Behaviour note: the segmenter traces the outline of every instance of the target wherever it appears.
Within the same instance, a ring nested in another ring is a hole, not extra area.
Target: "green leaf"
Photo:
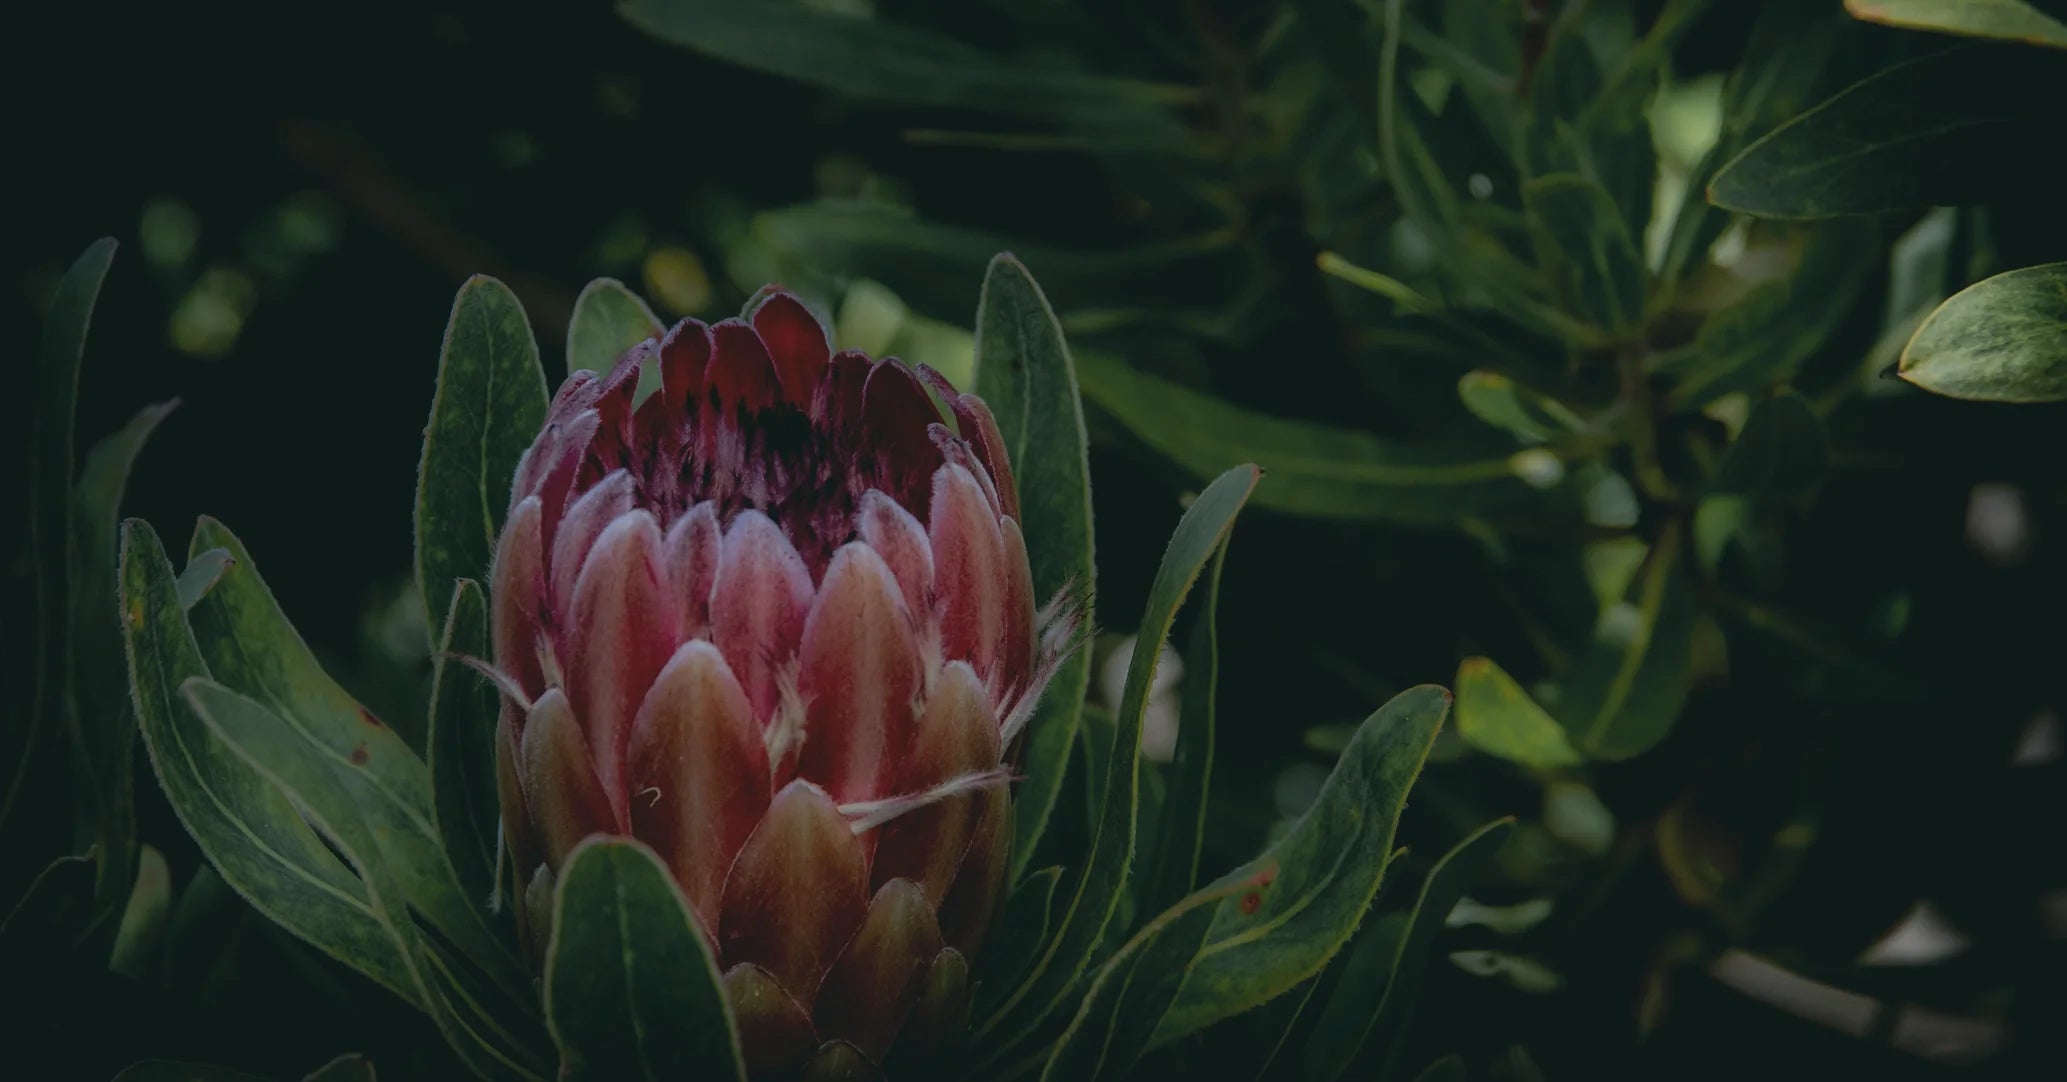
[[[1824,345],[1857,300],[1881,248],[1877,230],[1871,221],[1855,219],[1820,223],[1805,227],[1800,254],[1790,274],[1754,286],[1743,298],[1704,321],[1692,346],[1660,355],[1648,362],[1649,370],[1676,377],[1667,396],[1670,409],[1689,411],[1731,392],[1758,392],[1785,381]]]
[[[1711,489],[1718,493],[1765,495],[1800,493],[1813,488],[1820,481],[1829,455],[1823,426],[1809,402],[1798,394],[1784,393],[1764,400],[1754,408],[1717,467]]]
[[[606,277],[592,280],[577,297],[567,333],[567,360],[569,373],[586,370],[601,374],[609,372],[624,353],[649,338],[658,338],[666,333],[666,328],[646,303],[618,280]]]
[[[1298,1056],[1289,1050],[1302,1047],[1315,1019],[1314,999],[1326,976],[1324,972],[1307,979],[1285,994],[1251,1011],[1239,1021],[1248,1023],[1256,1036],[1251,1046],[1263,1050],[1261,1060],[1252,1076],[1257,1082],[1290,1077]]]
[[[1472,414],[1488,424],[1506,431],[1525,441],[1541,442],[1567,435],[1584,427],[1584,422],[1559,402],[1518,383],[1504,374],[1488,370],[1474,370],[1461,377],[1458,384],[1458,398]]]
[[[486,580],[507,508],[515,469],[539,432],[546,413],[547,391],[536,345],[519,301],[500,281],[478,274],[463,285],[451,310],[440,358],[437,384],[420,461],[416,506],[416,574],[428,621],[444,610],[458,578]],[[426,632],[434,641],[440,629],[432,625]]]
[[[1220,906],[1211,933],[1178,999],[1158,1029],[1154,1044],[1161,1045],[1266,1002],[1319,972],[1348,941],[1375,896],[1391,853],[1396,822],[1450,704],[1448,691],[1426,684],[1401,693],[1364,720],[1313,804],[1295,825],[1260,857],[1222,878],[1221,882],[1243,878],[1273,862],[1281,873],[1252,905],[1247,898]]]
[[[1252,269],[1225,231],[1217,230],[1156,243],[1087,248],[1018,243],[1005,235],[939,223],[882,203],[850,199],[828,199],[771,209],[753,216],[748,240],[776,257],[776,268],[794,288],[818,278],[828,295],[838,287],[833,272],[880,282],[914,310],[941,312],[965,310],[969,280],[986,273],[1001,251],[1010,250],[1022,264],[1041,267],[1043,293],[1066,314],[1073,296],[1079,308],[1105,309],[1114,296],[1126,296],[1130,311],[1154,304],[1157,326],[1173,321],[1224,333],[1231,325],[1225,304],[1203,304],[1193,284],[1203,278],[1223,279]]]
[[[180,603],[183,609],[189,611],[204,598],[233,563],[229,550],[218,548],[208,550],[192,557],[182,570],[176,585]]]
[[[978,1027],[971,1046],[988,1050],[979,1067],[1003,1061],[1061,1006],[1092,961],[1122,900],[1136,847],[1135,821],[1140,783],[1139,760],[1140,733],[1156,664],[1180,604],[1213,555],[1226,544],[1235,518],[1257,483],[1259,472],[1254,466],[1239,466],[1223,474],[1200,494],[1177,525],[1152,585],[1129,666],[1104,783],[1102,807],[1054,935],[1026,977]]]
[[[563,1056],[560,1077],[571,1082],[586,1079],[745,1079],[732,1018],[712,953],[670,874],[648,848],[634,840],[596,837],[579,844],[560,871],[543,984],[550,1027]]]
[[[391,788],[400,773],[392,754],[376,737],[360,744],[348,755],[339,755],[295,720],[202,675],[181,684],[182,696],[226,746],[294,801],[296,807],[360,875],[371,906],[407,959],[429,1013],[456,1053],[477,1073],[494,1078],[535,1078],[541,1057],[531,1025],[528,977],[491,937],[486,939],[487,957],[467,960],[467,969],[434,938],[417,934],[415,919],[419,913],[440,930],[467,901],[455,895],[450,870],[440,854],[425,855],[422,840],[428,828]],[[460,940],[460,946],[482,951],[481,945]],[[484,939],[469,930],[465,939]]]
[[[1236,895],[1261,890],[1275,878],[1276,867],[1265,865],[1245,879],[1225,881],[1185,897],[1150,921],[1097,972],[1085,994],[1083,1004],[1059,1039],[1040,1076],[1043,1082],[1088,1082],[1125,1077],[1146,1048],[1156,1026],[1174,1000],[1212,924],[1219,904]]]
[[[1739,66],[1725,80],[1722,107],[1722,125],[1717,140],[1692,171],[1670,230],[1659,279],[1674,286],[1708,262],[1708,254],[1732,217],[1705,198],[1708,181],[1747,144],[1808,107],[1846,32],[1860,29],[1840,13],[1818,4],[1765,4],[1754,23]]]
[[[1463,895],[1493,867],[1495,856],[1514,829],[1513,820],[1501,820],[1486,824],[1451,850],[1431,869],[1411,910],[1404,915],[1395,935],[1370,937],[1374,948],[1367,951],[1363,940],[1352,950],[1334,994],[1320,1012],[1306,1050],[1306,1078],[1315,1082],[1344,1077],[1368,1050],[1391,1053],[1403,1034],[1435,937]]]
[[[1622,602],[1603,611],[1591,642],[1558,683],[1558,696],[1549,706],[1581,751],[1595,758],[1617,760],[1631,757],[1651,748],[1672,729],[1689,690],[1696,609],[1692,586],[1681,563],[1682,530],[1672,525],[1652,547]]]
[[[2051,131],[2051,113],[2037,103],[2049,100],[2059,73],[1983,47],[1963,46],[1901,62],[1855,84],[1760,138],[1722,167],[1709,184],[1708,199],[1720,207],[1760,217],[1798,219],[1873,214],[1931,206],[1978,202],[2023,180],[2030,146],[2043,144]]]
[[[2025,0],[1846,0],[1846,10],[1858,19],[1896,27],[2012,41],[2067,50],[2067,23],[2043,12]]]
[[[1961,399],[2029,403],[2067,399],[2067,261],[2017,269],[1981,281],[1952,296],[1928,316],[1903,351],[1897,370],[1903,379],[1935,393]]]
[[[235,696],[203,687],[194,703],[227,742],[309,811],[344,832],[345,844],[390,877],[411,907],[469,957],[510,988],[524,987],[524,972],[461,882],[444,850],[436,824],[429,768],[392,729],[380,722],[329,677],[283,613],[242,543],[217,521],[204,517],[198,525],[189,551],[227,548],[234,563],[211,593],[191,610],[190,620],[214,681]],[[256,710],[240,708],[247,697]]]
[[[141,732],[162,789],[182,824],[226,882],[267,918],[418,1006],[423,1000],[400,947],[374,909],[365,884],[321,841],[284,793],[226,747],[176,693],[181,683],[209,673],[179,603],[173,570],[155,533],[144,522],[125,522],[121,564],[125,648]]]
[[[1225,545],[1215,557],[1196,603],[1194,624],[1184,659],[1178,734],[1168,774],[1168,787],[1154,820],[1155,833],[1145,841],[1140,881],[1135,893],[1139,913],[1158,913],[1188,897],[1196,885],[1205,835],[1215,737],[1219,645],[1217,614],[1220,580],[1226,557]]]
[[[1121,360],[1088,353],[1077,358],[1086,396],[1151,447],[1196,477],[1212,476],[1235,461],[1258,462],[1270,479],[1255,495],[1258,508],[1329,518],[1453,525],[1461,516],[1508,514],[1556,518],[1561,508],[1576,518],[1569,491],[1540,492],[1518,479],[1511,464],[1512,442],[1487,432],[1506,446],[1496,450],[1394,444],[1362,432],[1288,420],[1256,413],[1135,369]]]
[[[135,874],[110,953],[108,969],[136,980],[148,980],[152,978],[172,908],[171,873],[163,855],[149,844],[139,848]]]
[[[995,928],[985,955],[985,978],[1004,988],[1015,987],[1049,942],[1049,934],[1055,923],[1054,900],[1063,872],[1061,866],[1051,866],[1027,874],[1015,884]]]
[[[1533,179],[1523,186],[1524,205],[1565,268],[1567,287],[1578,311],[1604,332],[1620,333],[1636,326],[1644,319],[1645,277],[1643,262],[1627,223],[1610,194],[1598,183],[1576,174],[1557,174]]]
[[[728,3],[723,0],[621,0],[618,12],[636,27],[652,36],[729,62],[832,90],[843,96],[925,106],[982,110],[1028,117],[1094,119],[1101,113],[1137,113],[1143,107],[1190,97],[1189,89],[1016,64],[931,32],[797,2]]]
[[[81,810],[91,817],[82,827],[97,849],[95,904],[108,908],[120,904],[133,879],[135,830],[134,755],[136,724],[122,661],[117,574],[121,502],[134,461],[152,432],[177,403],[164,403],[142,409],[124,428],[100,442],[88,453],[73,495],[69,580],[73,594],[69,621],[71,637],[74,761],[80,773]]]
[[[487,600],[479,584],[468,578],[456,582],[435,659],[427,746],[436,824],[444,849],[469,896],[484,904],[497,887],[500,815],[495,762],[499,699],[494,687],[460,661],[463,656],[484,659],[490,656]]]
[[[63,973],[76,963],[71,956],[81,937],[81,915],[92,905],[95,874],[94,863],[85,856],[69,855],[56,859],[35,876],[22,898],[0,920],[0,974]]]
[[[1457,734],[1468,744],[1488,754],[1529,767],[1551,769],[1577,765],[1584,760],[1572,747],[1562,726],[1527,694],[1509,675],[1488,657],[1470,657],[1461,662],[1457,671],[1454,709]]]
[[[304,1077],[303,1082],[375,1082],[377,1076],[372,1062],[363,1055],[347,1054],[336,1059]]]
[[[1523,0],[1451,0],[1441,6],[1441,33],[1417,32],[1411,21],[1402,29],[1408,39],[1428,55],[1429,59],[1448,68],[1459,78],[1459,90],[1488,132],[1503,149],[1511,150],[1515,130],[1516,92],[1523,67],[1523,42],[1527,32],[1523,23]],[[1462,54],[1463,60],[1446,60],[1433,50],[1447,46]]]
[[[1074,364],[1052,309],[1026,267],[1008,253],[993,258],[985,277],[977,309],[974,391],[994,411],[1018,485],[1020,515],[1038,602],[1072,590],[1084,599],[1079,617],[1088,628],[1094,619],[1095,575],[1087,438]],[[1056,671],[1026,732],[1023,775],[1014,795],[1014,837],[1008,882],[1017,882],[1025,872],[1057,799],[1079,727],[1091,664],[1090,650],[1081,647]]]
[[[13,763],[6,789],[0,796],[0,841],[12,841],[11,820],[15,808],[42,805],[44,795],[62,790],[64,771],[45,768],[43,742],[59,736],[70,681],[68,548],[72,543],[73,457],[76,405],[84,347],[95,302],[117,247],[113,238],[102,238],[87,248],[60,279],[46,313],[34,373],[25,382],[33,382],[27,518],[35,620],[25,638],[32,655],[32,686],[27,710],[11,709],[0,742],[0,761]],[[21,883],[13,874],[33,868],[36,855],[26,855],[0,871],[0,886],[8,894]],[[38,839],[38,848],[48,852],[55,848]]]

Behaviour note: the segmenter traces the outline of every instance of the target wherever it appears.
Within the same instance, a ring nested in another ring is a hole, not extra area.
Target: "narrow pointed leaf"
[[[1698,614],[1692,587],[1679,556],[1683,545],[1681,529],[1668,528],[1646,557],[1622,601],[1605,611],[1592,641],[1564,677],[1552,710],[1580,750],[1593,757],[1619,760],[1639,754],[1663,739],[1673,727],[1690,688],[1694,625]]]
[[[377,1076],[372,1061],[362,1055],[349,1054],[341,1056],[304,1077],[303,1082],[375,1082]]]
[[[456,582],[435,661],[427,745],[436,825],[445,850],[468,896],[483,905],[495,890],[500,816],[496,786],[494,738],[499,701],[495,687],[459,659],[490,657],[487,605],[483,589],[470,578]]]
[[[1764,4],[1751,28],[1741,64],[1725,80],[1720,137],[1694,168],[1673,221],[1658,277],[1673,287],[1708,262],[1708,255],[1732,217],[1708,200],[1703,193],[1711,178],[1749,143],[1810,106],[1833,53],[1856,25],[1840,13],[1818,4]]]
[[[1365,432],[1290,420],[1257,413],[1139,370],[1116,358],[1087,353],[1077,357],[1085,395],[1151,448],[1194,476],[1211,477],[1235,462],[1254,461],[1271,479],[1256,492],[1257,507],[1323,518],[1453,524],[1464,515],[1515,515],[1577,518],[1577,501],[1568,487],[1539,492],[1517,478],[1509,461],[1514,449],[1507,435],[1480,430],[1487,440],[1458,446],[1411,446],[1384,440]]]
[[[721,0],[620,0],[619,11],[634,26],[655,37],[733,63],[837,91],[844,96],[920,105],[984,110],[1030,117],[1095,116],[1150,104],[1169,95],[1170,90],[1147,83],[1016,64],[932,32],[875,18],[783,0],[751,4],[726,3]]]
[[[76,963],[71,954],[81,938],[82,914],[92,905],[95,874],[94,863],[84,856],[68,855],[57,859],[38,872],[19,901],[0,920],[0,971],[12,974],[61,972]]]
[[[1075,881],[1068,886],[1055,937],[1035,961],[1027,979],[994,1008],[975,1033],[975,1046],[988,1050],[985,1063],[1005,1062],[1022,1040],[1048,1020],[1064,1002],[1105,939],[1124,893],[1136,846],[1135,819],[1140,784],[1138,744],[1155,666],[1179,606],[1209,561],[1226,542],[1235,519],[1259,480],[1255,466],[1240,466],[1226,472],[1200,494],[1178,524],[1153,583],[1124,687],[1104,788],[1103,805]]]
[[[200,553],[190,558],[180,574],[177,584],[178,597],[182,608],[189,611],[206,596],[232,564],[232,557],[227,549],[215,548]]]
[[[1961,46],[1898,63],[1857,83],[1766,134],[1724,165],[1709,183],[1708,200],[1719,206],[1762,218],[1805,219],[1890,212],[1936,205],[1957,205],[2028,187],[2035,181],[2023,167],[2030,146],[2043,144],[2052,130],[2051,87],[2056,85],[2058,62],[2051,54],[2011,55],[1979,46]]]
[[[1014,987],[1047,945],[1057,917],[1053,906],[1064,868],[1052,866],[1028,874],[1015,885],[987,948],[986,978],[1003,987]]]
[[[164,935],[172,912],[171,872],[163,854],[148,844],[139,847],[136,871],[109,956],[108,969],[139,981],[152,980],[162,952]]]
[[[93,309],[116,248],[113,238],[104,238],[87,247],[60,280],[48,306],[33,374],[17,373],[16,384],[33,384],[27,518],[34,618],[25,642],[34,655],[28,710],[11,709],[0,727],[0,763],[4,763],[4,790],[0,790],[0,841],[12,841],[12,816],[36,802],[42,793],[62,789],[64,771],[45,768],[59,735],[70,672],[67,629],[69,611],[67,556],[71,527],[75,411],[84,347]],[[22,883],[14,876],[36,866],[38,855],[55,856],[54,848],[43,854],[25,854],[18,867],[0,868],[0,891],[10,896]]]
[[[511,986],[522,985],[521,968],[458,877],[443,848],[435,819],[430,771],[394,730],[383,724],[331,679],[285,616],[241,542],[222,524],[205,517],[197,527],[190,550],[228,549],[233,561],[212,592],[192,609],[189,619],[214,680],[265,707],[282,725],[225,726],[224,737],[275,776],[311,810],[329,822],[367,826],[370,836],[353,847],[391,873],[410,905],[472,959]]]
[[[1940,395],[1971,400],[2026,403],[2067,400],[2067,261],[2023,268],[1990,277],[1955,294],[1926,318],[1902,353],[1898,370],[1903,379]]]
[[[1523,189],[1524,202],[1531,218],[1549,240],[1566,272],[1565,284],[1579,311],[1595,326],[1612,334],[1637,326],[1644,316],[1646,282],[1643,263],[1627,224],[1609,193],[1594,181],[1575,174],[1560,174],[1533,179]]]
[[[407,955],[434,1019],[464,1059],[497,1077],[522,1077],[540,1053],[527,1029],[526,981],[511,959],[494,957],[459,968],[432,941],[416,934],[412,915],[431,908],[418,900],[428,890],[446,891],[422,852],[425,827],[397,802],[366,795],[383,784],[381,756],[362,745],[347,757],[334,757],[283,715],[206,677],[195,676],[181,686],[182,696],[224,744],[289,797],[334,847],[347,856],[366,885],[371,902]]]
[[[153,530],[133,519],[125,524],[121,566],[125,648],[141,732],[162,789],[181,822],[226,883],[272,921],[417,1005],[423,1002],[401,949],[377,915],[363,882],[339,861],[281,792],[223,744],[177,693],[182,682],[209,673],[179,603],[173,571]]]
[[[166,403],[145,408],[120,430],[99,442],[88,454],[73,495],[70,572],[71,602],[72,700],[76,714],[73,731],[77,754],[73,758],[81,776],[81,810],[91,814],[81,831],[98,847],[95,901],[101,907],[119,906],[131,885],[135,835],[134,774],[135,717],[127,692],[122,659],[117,574],[121,504],[133,464],[147,439],[176,404]]]
[[[1472,657],[1461,662],[1456,677],[1455,722],[1458,735],[1468,744],[1488,754],[1529,767],[1548,769],[1578,765],[1584,758],[1572,747],[1562,726],[1490,658]]]
[[[1685,412],[1732,392],[1759,394],[1786,381],[1827,342],[1834,330],[1850,313],[1882,249],[1875,223],[1864,219],[1842,219],[1801,226],[1801,251],[1792,273],[1756,286],[1742,299],[1705,319],[1692,345],[1655,356],[1646,367],[1673,377],[1667,400],[1671,409]]]
[[[714,959],[683,898],[659,859],[640,842],[598,837],[580,844],[561,869],[543,987],[551,1029],[563,1055],[561,1078],[573,1082],[581,1080],[745,1079],[734,1028]]]
[[[1084,1003],[1060,1037],[1042,1072],[1041,1082],[1093,1082],[1124,1077],[1147,1046],[1159,1021],[1172,1003],[1213,922],[1216,907],[1225,900],[1264,887],[1275,875],[1274,867],[1257,868],[1247,879],[1225,881],[1184,898],[1149,922],[1100,969],[1084,995]]]
[[[1043,603],[1063,589],[1080,591],[1085,600],[1082,620],[1092,623],[1095,575],[1087,440],[1074,363],[1053,311],[1025,266],[1008,254],[994,258],[984,280],[977,314],[974,392],[986,402],[996,419],[1020,490],[1021,523],[1033,575],[1036,603]],[[1089,679],[1090,651],[1078,650],[1052,678],[1026,734],[1021,781],[1014,794],[1014,838],[1008,882],[1017,882],[1025,873],[1057,799],[1076,738]]]
[[[1351,953],[1336,991],[1319,1014],[1306,1049],[1306,1078],[1313,1082],[1348,1077],[1350,1071],[1369,1050],[1388,1054],[1401,1036],[1437,933],[1464,893],[1491,868],[1495,856],[1513,830],[1513,820],[1500,820],[1482,827],[1451,850],[1429,871],[1414,907],[1404,915],[1396,936],[1376,936],[1370,941],[1383,947],[1366,952],[1361,941]]]
[[[1277,879],[1258,893],[1221,903],[1209,936],[1178,999],[1156,1033],[1155,1044],[1162,1045],[1271,1000],[1319,972],[1350,938],[1375,896],[1391,854],[1397,819],[1449,707],[1449,693],[1440,687],[1424,685],[1402,692],[1362,722],[1307,814],[1261,856],[1220,880],[1244,879],[1270,863],[1278,869]]]
[[[2025,0],[1846,0],[1846,9],[1858,19],[1896,27],[2018,42],[2067,50],[2067,23]]]
[[[1261,1052],[1260,1060],[1251,1076],[1257,1082],[1266,1082],[1291,1077],[1299,1062],[1299,1052],[1318,1012],[1317,993],[1326,977],[1325,971],[1305,980],[1285,994],[1250,1012],[1236,1024],[1248,1024],[1256,1038],[1253,1046]]]
[[[577,297],[567,334],[567,365],[569,374],[583,370],[607,374],[625,352],[649,338],[658,338],[666,333],[666,329],[645,302],[618,280],[611,278],[599,278],[590,282]]]
[[[547,391],[536,345],[520,303],[502,282],[476,275],[460,289],[450,315],[439,362],[438,379],[420,461],[416,505],[416,574],[428,622],[445,612],[456,579],[486,576],[509,504],[511,483],[517,464],[538,433],[546,411]],[[429,625],[427,635],[434,642],[441,628]]]
[[[1167,788],[1154,820],[1144,820],[1155,832],[1144,839],[1145,854],[1135,895],[1139,915],[1157,914],[1190,895],[1197,881],[1205,831],[1215,735],[1215,703],[1218,657],[1217,602],[1226,546],[1222,546],[1205,578],[1196,605],[1196,619],[1185,654],[1177,740],[1167,776]]]

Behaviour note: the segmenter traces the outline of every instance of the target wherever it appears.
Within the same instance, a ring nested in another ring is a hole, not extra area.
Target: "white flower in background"
[[[1166,644],[1160,653],[1151,686],[1141,732],[1141,752],[1151,760],[1165,762],[1172,760],[1178,733],[1179,715],[1178,685],[1183,673],[1182,658]],[[1128,669],[1137,640],[1136,636],[1128,636],[1118,641],[1098,672],[1098,693],[1103,704],[1116,711],[1122,699]]]

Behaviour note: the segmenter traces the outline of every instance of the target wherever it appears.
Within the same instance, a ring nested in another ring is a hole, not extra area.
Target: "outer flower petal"
[[[1003,638],[1004,609],[1007,593],[1004,544],[998,521],[973,474],[952,463],[935,472],[929,532],[934,561],[935,587],[941,599],[941,645],[947,658],[968,658],[987,682],[993,678]]]
[[[931,623],[933,584],[933,564],[931,544],[923,526],[911,514],[882,492],[872,489],[862,494],[857,524],[859,535],[888,565],[903,594],[907,611],[922,624]]]
[[[683,643],[659,674],[633,722],[627,751],[632,834],[649,842],[666,861],[707,933],[714,936],[725,876],[739,850],[770,803],[769,776],[762,736],[743,692],[719,651],[707,641]]]
[[[843,1039],[855,1045],[868,1058],[880,1064],[923,990],[926,973],[943,946],[931,903],[913,882],[894,878],[877,891],[863,923],[828,974],[820,990],[814,1014],[820,1039]]]
[[[922,671],[912,623],[889,565],[865,543],[849,543],[835,554],[806,623],[801,644],[799,685],[806,705],[805,736],[798,773],[826,788],[837,802],[867,800],[880,796],[898,758],[909,747]]]
[[[1002,786],[976,794],[983,802],[982,813],[963,864],[941,905],[939,920],[946,943],[970,957],[976,957],[993,920],[1002,893],[1011,839],[1011,805],[1008,792]]]
[[[810,1015],[767,969],[749,963],[735,966],[724,974],[725,994],[732,1008],[741,1045],[742,1058],[752,1078],[780,1076],[796,1069],[814,1052],[818,1043]]]
[[[658,673],[675,650],[678,616],[664,561],[662,536],[652,515],[642,509],[619,517],[605,529],[588,556],[575,583],[568,626],[564,629],[569,700],[587,733],[599,775],[621,822],[628,812],[623,772],[625,744],[633,717]]]
[[[578,842],[592,833],[620,833],[622,829],[599,780],[585,740],[562,692],[553,688],[540,697],[531,710],[520,741],[519,779],[537,837],[542,841],[550,864],[556,866]]]
[[[904,759],[893,792],[921,792],[957,776],[994,768],[1000,763],[1001,749],[997,718],[972,667],[959,661],[947,664],[926,702],[910,752]],[[901,816],[881,828],[872,869],[872,882],[879,885],[897,877],[913,880],[937,906],[944,898],[962,866],[988,802],[989,790],[951,796]]]
[[[828,969],[862,920],[867,906],[866,875],[861,846],[825,791],[800,778],[778,793],[736,860],[725,887],[719,923],[719,949],[727,966],[747,962],[762,966],[803,1005],[809,1005]]]
[[[576,578],[591,547],[609,524],[633,509],[634,487],[629,471],[617,470],[608,475],[574,501],[563,517],[555,536],[550,567],[552,603],[563,606],[571,604]]]
[[[499,541],[491,572],[491,619],[494,653],[500,668],[534,699],[546,689],[538,657],[538,646],[544,615],[541,609],[546,594],[541,501],[534,495],[521,500],[508,518]]]
[[[973,394],[961,394],[954,399],[952,407],[963,439],[969,442],[994,484],[1005,514],[1016,520],[1019,516],[1019,503],[1015,477],[1002,434],[987,404]]]

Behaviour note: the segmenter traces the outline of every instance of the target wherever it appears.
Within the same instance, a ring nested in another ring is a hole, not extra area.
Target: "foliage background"
[[[304,633],[376,712],[406,723],[429,675],[410,605],[408,504],[439,334],[454,286],[477,270],[504,278],[532,312],[550,368],[574,295],[591,276],[620,276],[667,317],[726,315],[762,280],[794,272],[754,215],[827,197],[884,198],[1015,247],[1063,306],[1119,313],[1098,347],[1258,412],[1402,434],[1455,414],[1457,374],[1358,341],[1388,310],[1315,269],[1327,183],[1241,141],[1249,108],[1298,112],[1299,88],[1265,80],[1252,48],[1279,13],[1260,5],[1129,0],[1082,25],[1074,4],[879,4],[884,13],[987,41],[1073,42],[1093,66],[1207,88],[1191,119],[1233,148],[1178,170],[1153,155],[963,145],[912,132],[993,130],[987,114],[855,100],[655,42],[601,3],[519,18],[500,5],[452,3],[95,10],[54,4],[10,44],[18,184],[5,252],[7,342],[30,343],[49,287],[86,238],[112,233],[125,245],[93,326],[78,428],[93,439],[151,400],[181,398],[133,477],[125,511],[169,527],[204,511],[235,524]],[[1458,1049],[1487,1064],[1524,1045],[1549,1078],[1868,1071],[1880,1077],[1951,1077],[1956,1069],[1836,1036],[1716,985],[1698,963],[1721,946],[1741,947],[1871,993],[1963,1014],[2008,1007],[2021,1043],[2001,1072],[2055,1059],[2060,1036],[2021,1013],[2063,989],[2062,941],[2039,901],[2061,887],[2062,762],[2010,767],[2034,715],[2061,707],[2065,406],[1987,407],[1897,391],[1837,417],[1827,482],[1775,522],[1787,556],[1754,600],[1813,636],[1732,635],[1729,678],[1704,683],[1670,740],[1643,758],[1586,772],[1623,834],[1600,859],[1558,849],[1487,902],[1558,896],[1557,915],[1534,940],[1453,942],[1526,953],[1562,980],[1549,994],[1432,965],[1417,1018],[1415,1063]],[[1355,720],[1400,687],[1452,680],[1463,656],[1527,656],[1498,565],[1454,523],[1374,524],[1255,513],[1239,530],[1224,582],[1221,749],[1208,866],[1243,858],[1328,763],[1308,730]],[[0,1028],[91,1078],[149,1054],[292,1074],[335,1052],[363,1051],[400,1077],[437,1067],[428,1026],[229,901],[180,936],[163,986],[71,973]],[[1193,478],[1094,409],[1093,475],[1103,622],[1125,632]],[[1493,813],[1541,819],[1544,789],[1531,776],[1461,750],[1432,768],[1403,823],[1403,841],[1431,857]],[[1732,879],[1775,868],[1769,840],[1787,822],[1813,822],[1814,840],[1755,912],[1734,912],[1668,876],[1653,840],[1672,808],[1698,808],[1694,847]],[[2067,251],[2067,212],[2057,193],[2006,183],[1976,205],[1985,240],[1948,286]],[[924,321],[896,338],[900,352],[952,360],[981,278],[902,255],[880,270]],[[1856,967],[1854,960],[1922,900],[1972,942],[1949,962],[1925,968]],[[1763,5],[1712,4],[1673,48],[1676,81],[1732,69]],[[2022,496],[2031,542],[2006,562],[1976,551],[1966,530],[1977,484],[2008,484]],[[1885,247],[1819,354],[1855,365],[1881,333]],[[184,885],[199,862],[152,786],[144,786],[144,834]],[[1198,259],[1043,265],[1042,253],[1150,251],[1218,228],[1219,243]],[[1903,673],[1919,686],[1859,694],[1804,659],[1825,648],[1866,655],[1865,681]],[[1838,58],[1816,100],[1913,44],[1886,31]],[[1907,617],[1878,640],[1858,632],[1892,596]],[[1379,228],[1393,215],[1384,194],[1351,198]],[[5,452],[18,462],[28,429],[13,425]],[[9,687],[28,664],[9,650]]]

